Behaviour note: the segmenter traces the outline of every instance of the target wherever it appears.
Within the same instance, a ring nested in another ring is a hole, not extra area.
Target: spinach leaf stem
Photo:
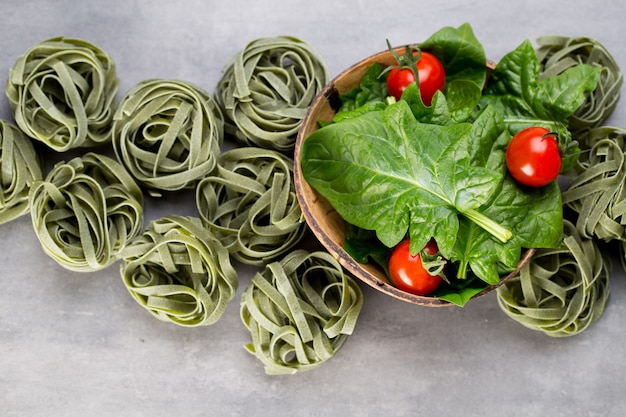
[[[506,243],[512,236],[512,232],[493,220],[488,217],[482,213],[472,209],[462,211],[462,214],[495,237],[503,243]]]

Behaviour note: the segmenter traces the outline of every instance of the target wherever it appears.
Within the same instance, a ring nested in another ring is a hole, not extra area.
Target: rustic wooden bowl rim
[[[455,305],[448,302],[432,296],[419,296],[400,290],[389,282],[385,275],[379,267],[371,264],[362,264],[354,260],[343,248],[343,240],[345,236],[345,230],[338,232],[338,236],[332,237],[327,229],[328,224],[339,225],[343,221],[325,198],[316,192],[304,179],[302,175],[300,161],[302,144],[310,134],[317,129],[317,121],[322,120],[329,121],[340,104],[339,96],[357,85],[351,82],[361,80],[364,73],[372,63],[378,62],[385,66],[393,64],[393,57],[389,50],[384,50],[360,61],[343,71],[324,87],[320,93],[314,99],[303,121],[297,136],[294,153],[294,180],[297,197],[306,221],[313,233],[330,254],[353,276],[381,292],[400,300],[419,305],[433,307]],[[534,253],[535,249],[528,249],[523,253],[516,270],[501,278],[498,284],[488,286],[472,298],[478,298],[492,291],[519,273],[521,269],[530,259]],[[488,60],[487,65],[488,69],[495,69],[495,64]],[[404,50],[405,45],[394,48],[400,53]],[[330,223],[326,221],[328,217],[334,218]]]

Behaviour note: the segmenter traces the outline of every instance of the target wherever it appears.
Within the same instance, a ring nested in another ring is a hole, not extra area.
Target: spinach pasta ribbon
[[[576,335],[585,330],[602,315],[609,300],[609,280],[611,269],[610,261],[601,252],[594,240],[581,237],[572,223],[566,220],[564,239],[560,248],[552,249],[538,249],[529,263],[524,266],[518,275],[498,288],[497,295],[499,305],[506,315],[528,328],[539,331],[553,337],[564,337]]]
[[[176,80],[151,79],[140,82],[125,95],[114,117],[113,132],[113,142],[114,150],[118,158],[138,182],[147,187],[151,194],[158,195],[158,190],[173,191],[194,187],[200,179],[213,170],[223,142],[223,116],[219,108],[210,95],[199,87],[190,83]]]
[[[604,45],[593,39],[586,37],[545,36],[537,40],[539,46],[536,51],[541,64],[541,77],[547,77],[560,74],[567,69],[580,64],[587,64],[600,67],[602,71],[598,85],[594,91],[590,93],[585,102],[569,119],[569,128],[575,136],[581,129],[597,127],[614,111],[620,96],[620,89],[623,83],[623,75],[616,61]]]
[[[143,196],[139,187],[118,162],[107,156],[88,153],[67,162],[60,162],[55,165],[44,180],[35,183],[29,194],[33,227],[45,252],[61,265],[68,269],[81,272],[88,272],[103,269],[119,259],[122,251],[131,240],[140,233],[143,226]]]
[[[136,301],[158,319],[187,327],[213,324],[221,317],[238,286],[238,276],[231,264],[228,252],[208,229],[204,228],[198,218],[170,215],[151,222],[142,235],[136,238],[124,253],[124,262],[120,268],[122,277],[127,288]]]
[[[17,124],[28,136],[40,141],[56,151],[61,152],[74,148],[99,145],[111,141],[110,130],[116,103],[115,98],[119,83],[115,64],[107,54],[94,45],[83,40],[60,37],[56,37],[38,43],[21,55],[11,69],[5,90]]]
[[[583,136],[581,141],[589,150],[581,153],[575,171],[567,188],[562,195],[564,205],[577,213],[576,227],[581,235],[586,238],[594,237],[608,242],[614,239],[626,240],[626,130],[614,127],[601,127],[588,130]]]
[[[308,231],[297,199],[293,182],[293,160],[275,151],[251,147],[232,149],[219,155],[216,173],[202,180],[198,185],[196,192],[197,207],[204,224],[215,233],[234,258],[244,263],[254,265],[262,265],[282,255],[297,244]]]
[[[300,39],[289,36],[259,38],[247,44],[226,66],[216,88],[215,97],[226,117],[226,133],[233,136],[237,141],[246,146],[256,146],[285,152],[293,150],[297,133],[303,119],[316,95],[320,92],[327,82],[327,70],[325,60],[312,45]]]
[[[6,223],[29,212],[29,200],[28,195],[33,183],[42,179],[43,175],[41,158],[30,139],[23,134],[21,130],[10,122],[0,120],[0,224]]]
[[[337,261],[327,252],[310,252],[300,249],[290,253],[280,261],[268,264],[264,271],[256,274],[242,296],[240,314],[243,322],[250,332],[251,342],[244,347],[263,363],[267,374],[289,374],[312,369],[328,361],[343,345],[354,329],[363,304],[363,295],[357,283],[344,273]]]

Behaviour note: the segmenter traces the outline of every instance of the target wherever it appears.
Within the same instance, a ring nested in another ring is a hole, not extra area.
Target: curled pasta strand
[[[33,227],[45,252],[61,265],[68,269],[81,272],[87,272],[103,269],[119,259],[121,252],[132,239],[139,234],[143,225],[143,196],[139,187],[118,162],[106,156],[93,153],[89,153],[66,162],[57,163],[44,179],[33,184],[29,196]]]
[[[216,88],[215,97],[224,113],[226,121],[225,131],[245,146],[255,146],[284,152],[293,150],[296,136],[302,121],[311,103],[327,82],[327,68],[323,57],[312,45],[300,39],[289,36],[279,36],[258,39],[247,44],[227,65]]]
[[[566,220],[564,238],[560,248],[552,249],[538,249],[531,261],[524,266],[518,275],[497,289],[497,295],[499,306],[505,314],[525,327],[542,332],[551,337],[564,337],[576,335],[585,330],[602,315],[609,300],[609,280],[611,269],[610,261],[600,250],[594,240],[581,237],[572,223]]]
[[[584,135],[582,141],[588,146],[589,150],[581,154],[571,180],[563,194],[563,203],[577,214],[576,227],[583,238],[590,238],[594,237],[606,241],[610,241],[614,239],[626,239],[626,166],[625,162],[626,144],[626,130],[614,127],[601,127],[588,130]]]
[[[41,158],[35,149],[30,139],[23,134],[21,130],[10,122],[0,120],[0,184],[1,188],[0,197],[0,225],[28,213],[30,208],[28,195],[33,183],[42,179],[43,175]]]
[[[28,136],[40,141],[56,151],[61,152],[78,147],[94,146],[109,142],[111,138],[110,132],[113,114],[116,106],[115,98],[119,84],[115,64],[107,54],[94,45],[83,40],[63,37],[55,37],[36,44],[19,57],[11,69],[5,90],[17,124]]]
[[[587,98],[584,104],[570,117],[569,128],[576,137],[580,130],[599,126],[613,113],[620,96],[620,89],[623,83],[623,75],[616,61],[607,49],[596,40],[586,37],[545,36],[538,39],[537,54],[542,67],[541,76],[546,77],[559,74],[567,69],[580,64],[587,64],[601,67],[601,76],[597,87]]]
[[[251,342],[244,347],[264,364],[265,372],[269,374],[290,374],[315,368],[333,357],[353,332],[363,304],[363,295],[357,283],[344,273],[337,261],[327,252],[308,252],[299,248],[286,256],[282,260],[268,264],[263,272],[256,273],[241,299],[241,319],[250,332]]]
[[[218,158],[217,169],[214,174],[203,179],[198,185],[196,192],[197,207],[204,225],[213,231],[235,259],[250,265],[262,265],[281,256],[296,245],[308,231],[297,199],[293,182],[293,161],[276,151],[250,147],[243,147],[224,152]]]
[[[214,323],[222,316],[238,287],[238,276],[232,265],[227,251],[208,229],[204,228],[198,218],[171,215],[151,222],[142,235],[133,240],[132,244],[124,251],[124,262],[121,266],[120,270],[125,286],[136,301],[158,319],[187,327],[210,325]]]
[[[114,150],[118,158],[137,181],[148,188],[152,194],[159,195],[159,191],[175,191],[196,186],[198,181],[213,170],[223,142],[223,116],[218,106],[208,93],[191,83],[175,80],[151,79],[139,83],[125,95],[114,117],[113,130],[113,142]]]

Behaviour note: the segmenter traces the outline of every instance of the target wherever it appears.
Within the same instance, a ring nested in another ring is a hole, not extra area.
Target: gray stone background
[[[354,334],[332,360],[318,369],[291,376],[267,376],[259,362],[242,348],[250,337],[239,319],[239,296],[256,269],[239,267],[241,289],[218,324],[202,328],[184,328],[155,320],[128,295],[116,266],[88,275],[66,271],[43,253],[27,216],[0,226],[0,416],[328,416],[626,416],[625,380],[626,368],[626,280],[620,265],[616,263],[611,283],[613,295],[604,316],[584,333],[568,339],[555,339],[527,329],[503,315],[493,293],[461,308],[424,308],[391,299],[363,285],[365,303]],[[385,38],[396,44],[419,42],[443,26],[471,23],[489,58],[496,61],[524,40],[550,34],[593,37],[606,45],[622,68],[626,68],[625,29],[626,7],[621,0],[440,1],[344,1],[212,0],[170,1],[127,0],[91,1],[3,0],[0,18],[0,74],[6,75],[18,56],[35,43],[58,34],[82,38],[102,47],[115,61],[121,81],[119,95],[141,80],[156,77],[184,79],[200,85],[212,92],[227,61],[251,39],[288,33],[313,43],[327,60],[331,76],[364,57],[385,48]],[[145,214],[150,218],[172,213],[195,214],[192,199],[152,201]],[[626,105],[623,101],[607,124],[626,127]],[[12,118],[6,98],[0,99],[0,118]]]

